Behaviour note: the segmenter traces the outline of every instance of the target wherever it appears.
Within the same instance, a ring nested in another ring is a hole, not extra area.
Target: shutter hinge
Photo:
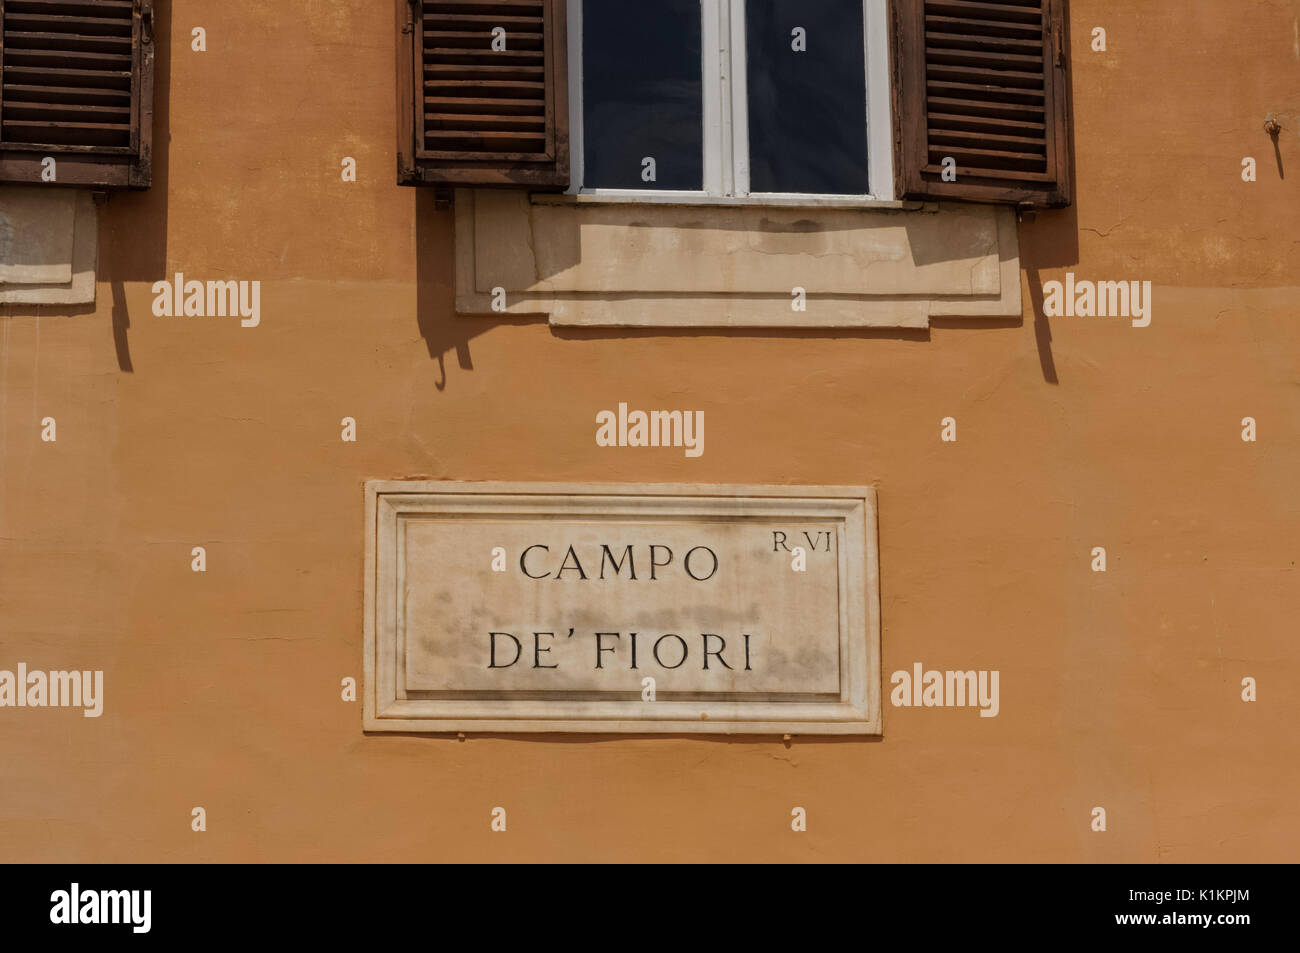
[[[408,0],[406,15],[406,22],[402,30],[403,34],[409,34],[413,33],[414,29],[415,7],[421,0]]]
[[[154,37],[154,26],[152,5],[145,6],[141,0],[133,0],[134,11],[141,21],[141,35],[143,44],[152,44]]]
[[[414,166],[409,164],[404,163],[404,156],[399,154],[397,158],[397,176],[399,185],[414,185],[419,184]]]
[[[1065,64],[1065,56],[1062,25],[1059,21],[1053,24],[1053,42],[1055,50],[1055,64],[1057,68],[1064,68]]]

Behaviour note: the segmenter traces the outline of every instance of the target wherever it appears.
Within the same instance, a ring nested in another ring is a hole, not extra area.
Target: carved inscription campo
[[[372,482],[367,487],[366,729],[370,730],[876,733],[880,732],[875,497],[870,488]]]

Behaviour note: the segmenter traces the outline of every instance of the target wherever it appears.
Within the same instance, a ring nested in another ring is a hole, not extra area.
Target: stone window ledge
[[[532,193],[529,200],[535,205],[617,205],[633,207],[647,205],[744,207],[749,206],[803,208],[835,207],[840,208],[923,210],[928,204],[917,201],[882,200],[847,196],[793,196],[760,194],[741,197],[729,197],[671,193],[646,193],[634,196],[604,193]]]
[[[503,290],[506,314],[547,316],[554,326],[584,326],[738,328],[928,327],[931,317],[1020,317],[1021,311],[1018,241],[1014,211],[1005,207],[962,204],[862,208],[671,204],[608,201],[586,202],[575,196],[542,197],[515,190],[461,189],[455,195],[456,310],[463,315],[490,315]],[[807,311],[791,308],[793,289],[806,290]]]
[[[95,276],[97,249],[97,221],[96,208],[90,190],[47,186],[7,186],[0,186],[0,304],[44,305],[89,304],[95,301]]]

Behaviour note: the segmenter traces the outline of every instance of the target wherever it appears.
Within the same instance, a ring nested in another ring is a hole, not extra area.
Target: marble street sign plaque
[[[364,728],[371,731],[478,732],[658,732],[875,734],[880,732],[879,622],[875,495],[870,487],[373,482],[366,489],[367,531]]]

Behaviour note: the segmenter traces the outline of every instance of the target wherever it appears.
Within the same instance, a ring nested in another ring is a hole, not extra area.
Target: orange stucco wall
[[[0,317],[0,665],[105,670],[105,715],[88,720],[74,710],[0,709],[0,860],[763,860],[1294,861],[1300,853],[1297,619],[1300,613],[1300,7],[1284,2],[1072,2],[1078,201],[1021,226],[1025,320],[954,323],[925,332],[804,333],[554,332],[543,322],[457,318],[452,312],[452,217],[420,192],[395,186],[393,26],[388,4],[347,0],[276,4],[239,0],[162,10],[154,188],[111,197],[101,209],[98,302],[92,309],[10,310]],[[363,480],[399,478],[875,484],[880,494],[884,697],[884,737],[876,740],[579,736],[446,738],[363,735],[359,705],[339,700],[340,678],[361,675]],[[707,453],[597,448],[593,415],[618,403],[706,411]],[[1001,671],[1000,715],[889,706],[887,676],[913,665]],[[173,274],[262,281],[262,323],[153,317],[150,283]],[[1081,278],[1154,282],[1153,322],[1036,316],[1040,285],[1069,269]],[[939,442],[940,418],[958,419],[958,443]],[[1088,50],[1092,26],[1108,29],[1108,52]],[[493,806],[510,812],[505,835],[488,830]],[[1261,126],[1270,112],[1284,123],[1276,148]],[[341,157],[357,158],[359,182],[340,181]],[[1107,547],[1108,572],[1090,571],[1091,547]],[[358,420],[356,444],[339,440],[341,417]],[[790,832],[794,805],[808,809],[808,832]],[[189,570],[194,545],[207,547],[207,573]],[[1257,157],[1258,182],[1241,182],[1242,157]],[[189,51],[192,27],[206,28],[208,52]],[[1106,807],[1107,832],[1089,830],[1092,807]],[[57,443],[39,439],[44,416],[57,418]],[[206,808],[208,831],[190,831],[192,807]],[[1258,679],[1258,702],[1240,700],[1245,676]],[[1244,416],[1258,420],[1258,442],[1241,441]]]

